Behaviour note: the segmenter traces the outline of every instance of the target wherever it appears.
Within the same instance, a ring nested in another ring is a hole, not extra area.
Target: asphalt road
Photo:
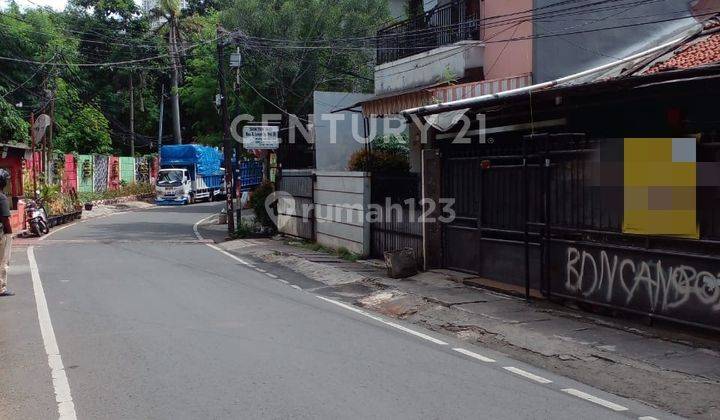
[[[59,399],[66,418],[97,419],[294,418],[459,418],[549,418],[553,419],[671,417],[642,404],[606,393],[512,360],[503,355],[397,322],[367,316],[289,285],[253,269],[195,239],[192,225],[218,208],[215,204],[137,211],[84,222],[55,232],[44,241],[20,243],[14,248],[10,283],[17,296],[0,299],[0,419],[57,419]],[[55,339],[60,358],[47,358]],[[628,410],[614,411],[604,402],[610,402]],[[33,257],[37,263],[36,279],[32,279]],[[479,360],[476,353],[495,361]]]

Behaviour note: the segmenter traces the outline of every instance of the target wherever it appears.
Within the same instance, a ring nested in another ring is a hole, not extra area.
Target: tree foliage
[[[156,152],[161,100],[165,100],[163,142],[172,141],[173,125],[170,96],[176,91],[179,96],[179,118],[184,141],[218,144],[221,137],[221,126],[214,100],[218,90],[217,80],[218,68],[215,39],[218,23],[229,31],[239,30],[248,36],[288,40],[300,44],[321,39],[331,45],[335,38],[371,36],[388,15],[387,0],[191,0],[182,11],[179,0],[162,0],[163,16],[141,13],[134,0],[71,0],[64,11],[56,12],[49,8],[19,8],[12,0],[0,13],[0,50],[3,56],[18,58],[18,62],[0,61],[0,141],[27,141],[29,113],[48,113],[55,92],[55,146],[65,151],[129,153],[130,131],[130,79],[133,86],[137,153]],[[241,46],[244,64],[237,85],[234,72],[227,67],[230,114],[294,113],[302,116],[312,112],[312,97],[315,90],[366,92],[372,90],[371,67],[374,51],[327,48],[267,48],[250,41]],[[177,46],[169,42],[168,24],[174,18],[178,36]],[[179,69],[178,89],[172,89],[173,69]],[[124,63],[98,66],[79,66],[78,63]],[[160,96],[164,84],[165,98]]]

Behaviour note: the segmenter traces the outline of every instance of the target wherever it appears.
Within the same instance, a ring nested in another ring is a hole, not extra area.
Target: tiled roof
[[[643,74],[652,74],[669,70],[684,69],[688,69],[716,63],[720,63],[720,32],[704,36],[681,47],[673,52],[672,56],[663,61],[652,64]]]

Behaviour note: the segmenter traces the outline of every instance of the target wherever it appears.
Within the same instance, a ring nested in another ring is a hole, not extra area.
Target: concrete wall
[[[315,165],[318,171],[347,171],[348,162],[352,154],[357,151],[365,148],[365,133],[363,117],[361,113],[348,111],[340,112],[334,112],[352,106],[363,100],[369,99],[373,95],[367,94],[340,92],[325,92],[315,91],[314,96],[314,117]],[[403,118],[398,117],[393,119],[374,118],[370,119],[368,136],[371,140],[384,134],[402,133],[406,132],[407,126]],[[333,118],[343,118],[333,122]]]
[[[484,39],[488,41],[485,46],[484,71],[485,79],[497,79],[531,73],[533,64],[533,56],[532,52],[533,42],[531,38],[533,31],[532,22],[528,21],[519,25],[507,16],[512,14],[529,10],[533,8],[533,0],[484,0],[483,5],[485,18],[504,16],[495,21],[511,20],[506,24],[500,25],[491,25],[485,30]],[[509,41],[516,38],[529,38],[516,41]]]
[[[375,95],[383,95],[431,85],[441,82],[449,75],[458,78],[465,78],[467,70],[483,67],[484,47],[482,41],[463,41],[454,44],[437,48],[398,60],[380,65],[375,67]]]
[[[363,121],[360,113],[347,111],[343,112],[334,112],[340,109],[349,107],[363,100],[369,99],[373,95],[344,92],[322,92],[316,91],[314,95],[314,132],[316,169],[323,171],[342,171],[347,169],[347,164],[350,157],[355,151],[363,149],[365,145],[353,138],[353,131],[358,138],[364,135]],[[338,118],[342,117],[341,121],[331,121],[330,118]],[[335,135],[332,128],[335,124]],[[355,119],[355,123],[353,127],[353,119]]]
[[[370,178],[368,173],[362,172],[345,172],[317,171],[314,194],[315,208],[315,221],[316,239],[318,243],[335,249],[344,247],[356,254],[367,256],[370,251],[370,225],[366,221],[366,212],[370,199]]]
[[[536,19],[533,24],[535,35],[572,32],[584,32],[571,35],[539,37],[534,40],[533,53],[534,57],[533,72],[535,83],[543,82],[605,64],[644,50],[671,40],[685,29],[697,23],[692,16],[690,0],[660,0],[643,4],[626,4],[622,7],[618,6],[605,11],[585,12],[581,9],[568,18],[557,18],[552,21]],[[680,20],[605,30],[591,31],[595,29],[610,28],[681,17],[678,11],[686,11],[687,18]],[[534,8],[541,8],[557,2],[557,0],[534,0]],[[595,0],[584,0],[572,6],[582,6]]]

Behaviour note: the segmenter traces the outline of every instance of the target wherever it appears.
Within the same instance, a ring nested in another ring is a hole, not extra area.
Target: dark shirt
[[[9,203],[9,201],[5,194],[1,193],[0,194],[0,217],[10,217],[11,215]],[[0,222],[0,232],[4,234],[4,229],[2,224]]]

